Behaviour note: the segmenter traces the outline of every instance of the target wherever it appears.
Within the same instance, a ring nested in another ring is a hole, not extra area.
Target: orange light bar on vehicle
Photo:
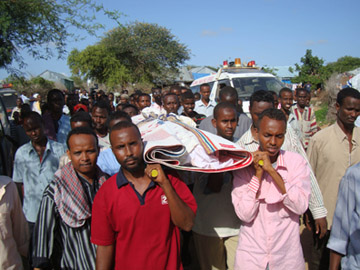
[[[241,59],[239,58],[235,58],[235,67],[241,67]]]
[[[250,67],[254,67],[255,65],[255,61],[249,61],[247,66]]]
[[[223,62],[223,68],[227,68],[228,66],[228,61],[226,60],[224,61]]]
[[[11,83],[7,84],[2,84],[1,88],[10,88],[14,85]]]

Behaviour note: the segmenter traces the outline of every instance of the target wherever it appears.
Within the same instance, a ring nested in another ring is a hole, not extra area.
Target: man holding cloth
[[[302,249],[300,244],[299,225],[299,216],[305,212],[308,206],[311,190],[310,186],[309,169],[304,159],[299,154],[280,150],[284,141],[287,121],[285,115],[279,110],[271,108],[260,113],[258,124],[258,138],[260,145],[259,150],[253,153],[254,159],[253,165],[242,170],[235,171],[232,195],[232,200],[236,213],[242,222],[240,229],[235,265],[235,270],[246,269],[258,270],[271,269],[283,270],[294,269],[305,269]]]

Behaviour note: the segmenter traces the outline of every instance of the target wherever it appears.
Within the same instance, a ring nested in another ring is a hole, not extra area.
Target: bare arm
[[[194,224],[195,215],[191,209],[177,194],[169,180],[164,173],[160,165],[158,164],[149,164],[146,169],[146,173],[154,182],[158,183],[163,190],[167,199],[170,210],[172,222],[178,227],[183,230],[187,231],[191,230]],[[151,177],[151,171],[155,169],[159,172],[157,177]]]
[[[332,250],[330,250],[330,263],[329,270],[338,270],[340,265],[341,259],[343,256],[343,255]]]
[[[113,245],[105,246],[97,246],[96,257],[96,270],[105,270],[112,269],[114,268],[115,250],[115,244],[111,244]]]

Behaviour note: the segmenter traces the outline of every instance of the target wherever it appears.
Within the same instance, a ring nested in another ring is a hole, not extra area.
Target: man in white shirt
[[[201,99],[195,103],[195,111],[199,113],[199,114],[203,114],[207,116],[209,116],[213,114],[213,111],[216,105],[216,102],[211,100],[210,100],[209,96],[210,98],[211,89],[209,84],[205,83],[200,86],[200,89]]]

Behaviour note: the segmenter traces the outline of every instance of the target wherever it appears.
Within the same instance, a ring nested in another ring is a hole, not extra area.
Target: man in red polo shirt
[[[145,164],[143,157],[144,146],[137,126],[124,120],[113,127],[110,136],[111,146],[115,156],[121,166],[119,173],[108,179],[101,188],[95,198],[92,211],[92,223],[91,242],[97,245],[96,264],[96,270],[121,269],[182,269],[180,254],[180,239],[179,228],[189,232],[194,224],[196,208],[196,201],[186,185],[172,172],[164,172],[159,164]]]

